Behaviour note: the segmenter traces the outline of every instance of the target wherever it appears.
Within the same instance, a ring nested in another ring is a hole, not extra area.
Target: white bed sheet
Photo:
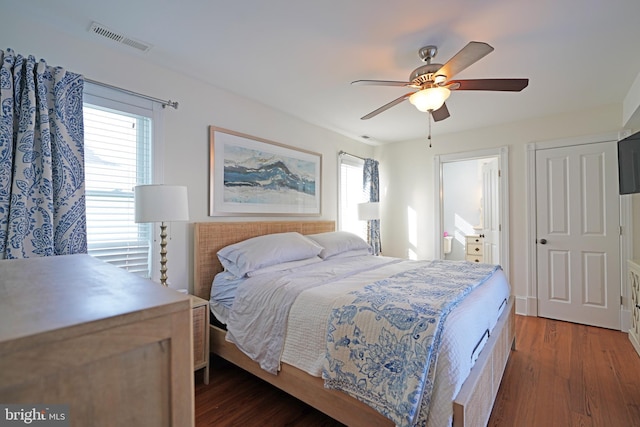
[[[211,312],[219,322],[226,325],[227,321],[229,315],[230,305],[219,302],[212,299],[209,302]]]

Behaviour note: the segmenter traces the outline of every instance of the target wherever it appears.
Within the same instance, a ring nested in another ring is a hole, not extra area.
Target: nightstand
[[[193,328],[193,341],[194,371],[204,368],[204,384],[209,384],[209,324],[210,320],[209,313],[209,302],[193,295],[190,295],[192,312]]]

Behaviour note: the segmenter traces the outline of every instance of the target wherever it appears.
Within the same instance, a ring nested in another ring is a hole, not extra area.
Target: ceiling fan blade
[[[437,122],[445,119],[451,116],[450,115],[450,114],[446,105],[447,104],[443,104],[440,108],[436,110],[431,112],[432,117],[435,122]]]
[[[488,44],[483,42],[479,42],[471,41],[438,70],[435,74],[438,75],[444,75],[447,79],[451,79],[452,77],[490,53],[495,49]]]
[[[453,80],[449,82],[451,84],[456,83],[460,86],[455,90],[474,90],[497,91],[512,91],[516,92],[521,91],[528,86],[529,79],[471,79],[467,80]]]
[[[406,87],[413,86],[412,82],[391,81],[379,80],[357,80],[350,83],[353,85],[368,85],[391,86],[395,86]]]
[[[410,92],[397,98],[394,100],[382,106],[368,114],[362,117],[361,120],[365,120],[369,119],[394,106],[400,103],[410,97],[414,92]]]

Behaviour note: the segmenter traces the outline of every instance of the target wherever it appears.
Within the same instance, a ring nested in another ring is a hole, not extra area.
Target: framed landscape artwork
[[[321,215],[321,180],[322,154],[296,148],[216,127],[210,125],[209,216],[228,215]]]

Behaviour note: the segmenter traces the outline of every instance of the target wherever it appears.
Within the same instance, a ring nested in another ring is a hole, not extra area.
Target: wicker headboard
[[[268,234],[297,231],[302,234],[312,234],[333,231],[335,230],[335,221],[271,221],[249,222],[203,222],[194,224],[194,295],[209,301],[212,281],[215,275],[223,269],[217,257],[217,252],[224,247],[253,237]]]

